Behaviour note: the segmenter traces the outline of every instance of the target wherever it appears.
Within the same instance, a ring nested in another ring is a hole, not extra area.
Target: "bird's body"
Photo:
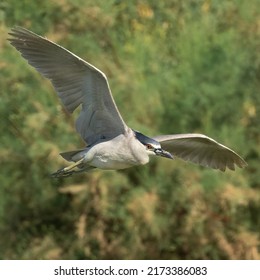
[[[227,168],[234,170],[236,165],[242,168],[246,166],[246,162],[235,152],[205,135],[199,134],[184,134],[162,135],[151,138],[128,127],[120,115],[113,98],[105,74],[95,67],[64,48],[30,31],[20,27],[12,28],[10,42],[35,69],[51,81],[66,109],[71,113],[81,104],[81,111],[76,121],[76,129],[86,143],[87,147],[80,150],[66,152],[61,154],[65,159],[74,163],[53,173],[54,177],[68,176],[72,174],[96,168],[110,170],[123,169],[138,165],[148,164],[150,156],[160,156],[173,159],[173,155],[182,159],[223,171]]]
[[[115,170],[128,168],[137,165],[141,165],[145,164],[149,162],[149,157],[145,148],[135,137],[134,131],[130,130],[128,133],[119,135],[113,139],[113,145],[112,147],[110,141],[103,141],[69,156],[70,157],[66,159],[76,162],[83,158],[82,168],[87,168],[90,166],[96,168],[108,170]]]

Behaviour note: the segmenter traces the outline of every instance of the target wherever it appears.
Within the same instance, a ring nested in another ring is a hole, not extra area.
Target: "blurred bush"
[[[257,17],[257,0],[247,1],[240,0],[222,1],[119,1],[113,0],[101,1],[65,0],[36,2],[24,0],[2,0],[0,4],[0,82],[1,86],[0,103],[0,168],[0,259],[260,259],[260,186],[259,157],[260,153],[259,114],[260,99],[259,90],[259,21]],[[16,25],[23,26],[60,44],[90,62],[107,74],[117,104],[128,125],[147,134],[197,132],[207,134],[242,154],[249,164],[248,169],[223,173],[202,168],[178,160],[171,162],[164,159],[151,160],[149,165],[116,172],[97,171],[65,179],[52,179],[48,174],[67,164],[59,156],[59,152],[85,146],[74,130],[74,116],[70,116],[62,107],[50,84],[25,62],[6,40],[11,27]]]

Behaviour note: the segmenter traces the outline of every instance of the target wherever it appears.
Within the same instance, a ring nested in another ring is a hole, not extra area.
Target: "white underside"
[[[83,158],[84,158],[83,164],[83,168],[89,166],[96,167],[100,169],[115,170],[128,168],[137,165],[141,165],[145,164],[149,162],[149,157],[145,147],[137,140],[133,137],[125,137],[125,135],[120,135],[109,141],[97,144],[92,147],[82,151],[74,155],[71,159],[75,162]]]

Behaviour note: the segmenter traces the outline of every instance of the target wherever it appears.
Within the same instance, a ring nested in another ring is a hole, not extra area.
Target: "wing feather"
[[[72,113],[78,106],[82,104],[82,110],[76,122],[76,129],[85,141],[90,145],[102,138],[112,138],[120,134],[124,133],[127,128],[117,108],[112,96],[105,74],[93,66],[64,48],[54,43],[49,40],[21,27],[15,27],[10,31],[11,38],[9,38],[10,43],[15,47],[28,62],[32,66],[44,76],[50,79],[62,102],[68,111]],[[89,116],[94,116],[89,120]],[[99,125],[95,125],[98,120]]]
[[[225,146],[219,143],[213,139],[201,134],[178,134],[174,135],[163,135],[152,137],[156,140],[161,144],[162,148],[176,156],[186,161],[190,161],[200,165],[209,167],[223,171],[228,168],[235,171],[235,165],[241,168],[247,166],[246,162],[236,153],[232,150]]]

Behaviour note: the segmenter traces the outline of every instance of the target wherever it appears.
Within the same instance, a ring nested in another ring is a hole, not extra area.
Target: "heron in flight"
[[[96,168],[108,170],[124,169],[134,166],[148,164],[150,156],[158,156],[170,159],[177,157],[204,166],[224,171],[228,168],[235,171],[235,165],[241,168],[246,167],[246,163],[239,155],[229,148],[202,134],[178,134],[149,137],[128,127],[122,118],[113,99],[106,75],[95,67],[61,46],[24,28],[16,27],[11,29],[9,41],[36,70],[51,81],[58,95],[66,109],[71,113],[81,104],[81,110],[75,124],[77,131],[86,143],[86,148],[60,153],[61,156],[72,164],[53,173],[52,177],[63,177]]]

